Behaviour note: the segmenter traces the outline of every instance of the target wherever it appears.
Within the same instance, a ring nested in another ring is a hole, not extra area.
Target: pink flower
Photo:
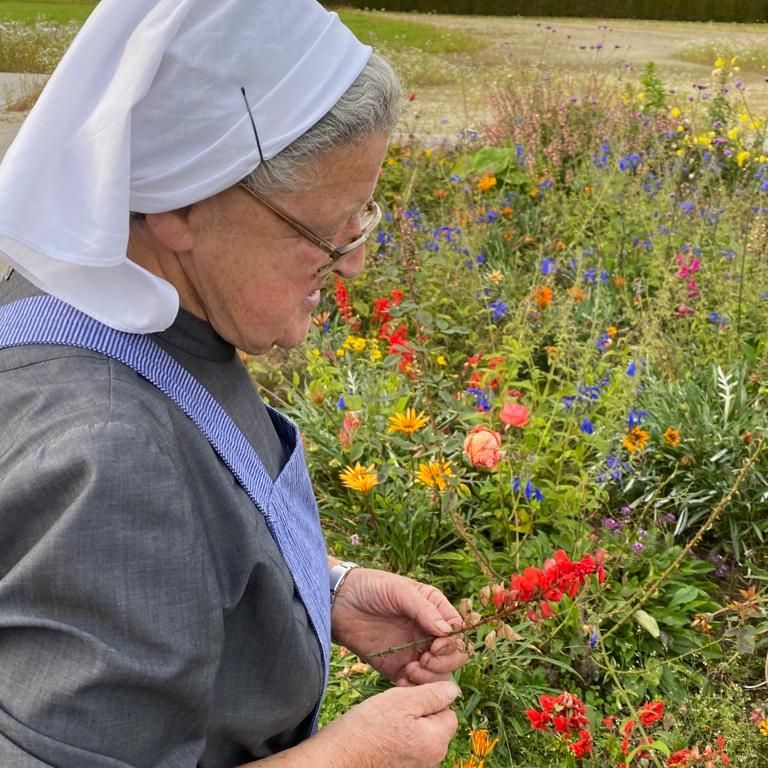
[[[503,458],[504,452],[500,450],[501,442],[501,437],[499,433],[483,425],[476,425],[467,435],[464,442],[464,451],[473,466],[491,469],[495,469]]]
[[[509,402],[505,402],[500,414],[501,421],[511,426],[519,427],[523,427],[527,425],[529,421],[530,412],[526,407],[518,403]]]

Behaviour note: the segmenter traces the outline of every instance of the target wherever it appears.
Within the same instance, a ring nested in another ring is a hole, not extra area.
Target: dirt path
[[[685,62],[679,56],[682,49],[710,44],[725,50],[768,44],[768,25],[758,25],[583,19],[542,19],[511,17],[477,17],[442,15],[429,15],[424,21],[476,36],[487,47],[484,55],[457,65],[464,70],[455,84],[417,89],[414,111],[419,132],[449,134],[467,127],[477,127],[489,118],[488,96],[508,79],[519,76],[522,70],[596,71],[637,83],[641,72],[649,61],[653,61],[664,83],[684,96],[693,92],[692,84],[710,82],[712,66]],[[757,110],[768,108],[768,85],[763,79],[768,73],[746,68],[738,75],[745,83],[750,105]],[[391,14],[411,19],[410,14]]]

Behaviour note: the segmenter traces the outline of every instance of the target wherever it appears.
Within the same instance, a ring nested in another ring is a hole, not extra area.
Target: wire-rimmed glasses
[[[320,268],[317,272],[317,277],[324,277],[334,271],[359,248],[366,243],[372,233],[382,218],[382,212],[378,204],[372,199],[365,204],[359,214],[361,234],[345,245],[336,246],[317,234],[309,227],[301,223],[281,207],[250,187],[246,182],[239,182],[238,186],[263,205],[311,243],[323,251],[331,259],[330,263]],[[265,162],[257,130],[244,87],[241,89],[247,112],[253,129],[261,163]]]

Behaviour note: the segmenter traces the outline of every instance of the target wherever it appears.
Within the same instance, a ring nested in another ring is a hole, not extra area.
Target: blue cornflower
[[[712,311],[709,315],[708,319],[712,324],[716,324],[721,326],[725,326],[728,321],[726,315],[722,315],[716,311]]]
[[[557,260],[549,258],[545,258],[542,262],[541,269],[542,274],[547,275],[553,273],[557,271]]]
[[[580,425],[580,430],[582,433],[590,435],[594,433],[594,427],[591,421],[587,416],[582,421]]]
[[[476,261],[478,265],[483,265],[486,261],[486,257],[483,251],[479,251],[476,255]]]
[[[633,359],[628,365],[626,372],[626,375],[633,378],[636,374],[636,363]]]
[[[612,340],[611,336],[607,333],[602,333],[596,342],[596,346],[599,352],[603,352],[611,346]]]
[[[593,627],[588,641],[589,648],[594,651],[597,646],[599,641],[599,632],[597,627]]]
[[[489,307],[492,312],[492,320],[499,320],[504,318],[508,311],[508,307],[501,299],[497,299],[489,303]]]
[[[576,396],[570,395],[568,396],[563,396],[562,401],[563,405],[566,410],[570,410],[572,407],[576,399]]]
[[[644,411],[640,411],[630,410],[628,416],[628,428],[631,429],[642,424],[644,419],[648,417],[648,412]]]
[[[531,500],[540,501],[544,501],[544,496],[540,489],[529,479],[526,483],[524,492],[527,499]]]
[[[452,183],[458,183],[462,181],[461,177],[457,174],[453,174],[449,177],[449,181]]]
[[[346,405],[344,396],[340,396],[338,400],[336,405],[337,409],[341,410],[345,410],[346,409]]]
[[[515,144],[515,155],[517,163],[521,166],[525,164],[526,153],[524,145],[520,144]]]
[[[690,201],[681,201],[680,206],[685,214],[689,215],[693,213],[695,209],[695,204]]]
[[[467,394],[472,394],[475,398],[477,408],[487,413],[491,408],[488,396],[486,392],[479,388],[471,387],[466,390]]]
[[[594,285],[597,283],[597,270],[594,268],[590,268],[584,272],[583,278],[584,282]]]

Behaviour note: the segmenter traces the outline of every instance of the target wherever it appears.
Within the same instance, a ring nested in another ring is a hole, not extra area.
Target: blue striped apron
[[[251,445],[221,406],[196,379],[157,344],[151,336],[121,332],[110,328],[54,297],[45,295],[26,298],[0,307],[0,348],[33,344],[51,344],[81,347],[114,359],[131,368],[169,397],[196,425],[261,513],[292,575],[297,592],[306,610],[321,651],[324,672],[323,691],[327,683],[330,647],[330,602],[326,548],[320,525],[316,502],[306,466],[300,434],[295,424],[270,407],[281,440],[288,449],[289,458],[274,484]],[[321,699],[316,706],[307,735],[316,730]]]

